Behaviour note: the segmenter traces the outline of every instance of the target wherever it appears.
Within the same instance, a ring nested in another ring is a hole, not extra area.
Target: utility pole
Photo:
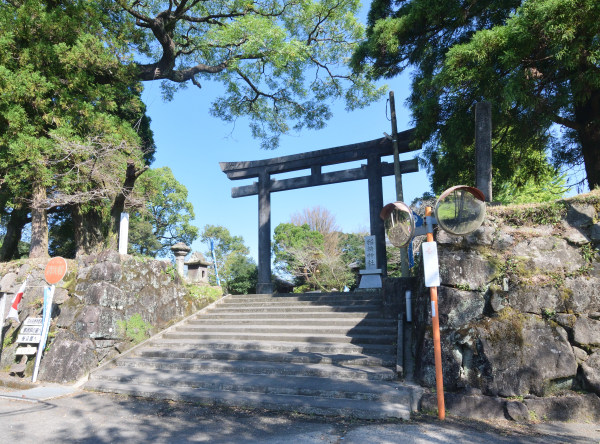
[[[400,165],[398,144],[397,137],[398,134],[397,127],[394,92],[390,90],[389,97],[391,113],[392,136],[395,180],[396,188],[396,200],[403,202],[404,199],[403,194],[402,175],[400,171]],[[408,250],[407,246],[400,249],[401,255],[401,271],[402,277],[409,277]]]

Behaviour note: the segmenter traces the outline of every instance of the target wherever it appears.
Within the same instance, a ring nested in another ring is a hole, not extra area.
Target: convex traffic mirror
[[[480,227],[485,217],[485,198],[482,192],[476,188],[462,185],[449,188],[443,192],[437,201],[434,210],[435,218],[431,224],[438,224],[444,230],[455,235],[467,235]],[[412,210],[403,202],[395,202],[387,205],[382,209],[380,216],[384,221],[386,234],[391,244],[397,247],[403,247],[409,244],[414,236],[426,234],[426,227],[415,228],[415,217]]]
[[[385,206],[379,216],[384,220],[385,230],[388,238],[391,244],[397,247],[403,247],[409,244],[409,243],[415,234],[415,225],[413,212],[404,202],[395,202]]]
[[[436,203],[434,212],[437,222],[442,229],[454,235],[465,235],[474,231],[480,227],[484,220],[486,208],[484,194],[478,189],[473,187],[463,186],[456,186],[448,189],[442,193]]]

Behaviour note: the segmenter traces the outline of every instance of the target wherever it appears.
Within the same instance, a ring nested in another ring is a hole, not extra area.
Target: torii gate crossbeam
[[[371,235],[376,235],[377,266],[386,272],[385,236],[383,223],[379,216],[383,204],[382,177],[395,174],[393,163],[382,162],[381,157],[393,155],[393,142],[386,138],[287,156],[255,161],[235,162],[221,162],[220,167],[230,180],[258,178],[258,181],[250,185],[232,188],[232,198],[258,195],[259,207],[259,239],[258,278],[257,293],[272,293],[271,274],[271,228],[270,193],[308,187],[338,183],[364,179],[368,179]],[[321,168],[325,166],[355,161],[367,159],[367,165],[356,168],[326,173],[322,173]],[[408,146],[413,136],[413,129],[398,133],[398,144],[399,154],[415,150]],[[306,169],[311,169],[311,175],[281,180],[271,179],[271,175]],[[401,173],[418,172],[417,159],[400,162]]]

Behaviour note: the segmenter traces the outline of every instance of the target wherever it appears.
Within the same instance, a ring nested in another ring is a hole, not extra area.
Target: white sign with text
[[[425,281],[425,287],[439,287],[440,285],[439,266],[437,248],[437,242],[422,242],[423,261]]]

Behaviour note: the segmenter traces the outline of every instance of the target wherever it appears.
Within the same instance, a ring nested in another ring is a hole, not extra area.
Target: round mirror
[[[379,216],[384,220],[386,235],[391,244],[397,247],[403,247],[408,245],[414,234],[415,224],[412,210],[403,202],[395,202],[385,206]]]
[[[456,186],[450,188],[442,193],[435,206],[435,215],[437,222],[441,228],[450,233],[456,235],[465,235],[471,233],[482,225],[485,215],[485,198],[482,192],[476,188],[465,186]]]

